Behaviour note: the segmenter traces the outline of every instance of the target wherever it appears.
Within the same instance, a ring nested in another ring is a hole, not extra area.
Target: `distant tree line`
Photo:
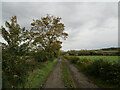
[[[115,51],[110,50],[106,49],[107,50],[70,50],[66,52],[67,54],[75,56],[80,56],[89,55],[93,56],[91,55],[97,55],[110,56],[120,56],[120,50],[118,49],[114,49]]]

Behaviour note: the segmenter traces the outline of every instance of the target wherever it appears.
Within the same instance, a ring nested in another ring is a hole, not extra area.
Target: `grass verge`
[[[76,88],[75,84],[72,77],[70,72],[67,66],[65,64],[63,59],[62,64],[62,77],[65,87],[70,88]]]
[[[54,65],[56,64],[57,60],[56,58],[54,61],[49,61],[43,64],[45,65],[41,68],[37,68],[32,72],[29,74],[27,81],[25,85],[25,88],[38,88],[42,87],[42,85],[51,71],[54,69]]]

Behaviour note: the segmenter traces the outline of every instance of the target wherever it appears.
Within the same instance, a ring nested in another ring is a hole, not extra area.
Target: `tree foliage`
[[[20,26],[17,22],[17,18],[18,17],[14,16],[11,18],[11,22],[6,21],[5,24],[6,28],[2,27],[1,26],[2,31],[2,35],[3,37],[7,42],[6,48],[9,49],[9,52],[14,55],[18,55],[18,54],[22,53],[22,48],[25,47],[25,44],[27,49],[28,46],[28,42],[24,43],[23,42],[28,40],[29,38],[30,40],[30,35],[28,31],[28,30],[25,29],[25,26],[24,28],[20,28]]]
[[[2,30],[2,34],[3,38],[7,41],[7,43],[3,49],[3,60],[2,65],[3,63],[2,67],[3,71],[3,82],[6,82],[4,83],[3,83],[3,87],[5,86],[6,88],[6,84],[4,84],[8,82],[5,81],[8,81],[11,85],[11,87],[15,87],[18,83],[24,82],[24,78],[22,78],[26,75],[26,71],[25,68],[27,67],[24,67],[26,63],[25,64],[25,60],[22,60],[20,56],[21,55],[23,55],[23,51],[22,49],[24,44],[20,44],[25,40],[27,40],[26,37],[23,36],[26,35],[27,37],[28,33],[27,35],[27,30],[24,29],[26,28],[20,28],[20,26],[17,22],[17,18],[18,17],[14,16],[12,17],[10,22],[6,21],[5,24],[6,28],[2,27],[1,30]],[[9,87],[9,84],[7,84],[7,87]],[[27,48],[27,44],[26,47],[24,48]],[[26,52],[25,50],[24,55]]]
[[[3,42],[3,70],[3,87],[17,87],[17,85],[22,83],[23,84],[26,79],[25,78],[26,74],[27,75],[28,66],[27,68],[28,63],[26,59],[26,57],[30,57],[33,56],[34,58],[33,60],[41,62],[49,60],[53,60],[53,58],[57,57],[60,49],[62,46],[61,47],[62,42],[61,40],[67,38],[68,34],[64,32],[64,24],[60,22],[61,18],[60,17],[56,17],[49,15],[45,16],[47,17],[43,17],[39,20],[40,19],[34,20],[31,24],[31,28],[30,30],[26,30],[25,27],[21,28],[19,24],[17,22],[17,17],[15,16],[12,17],[9,23],[7,20],[5,23],[5,27],[1,26],[0,30],[2,30],[2,35],[5,40],[6,40],[7,44],[4,44]]]
[[[40,19],[34,20],[33,21],[31,24],[31,36],[33,36],[33,43],[32,43],[36,50],[40,50],[37,52],[41,52],[43,53],[42,57],[44,55],[48,57],[43,58],[45,59],[39,57],[39,59],[42,59],[44,61],[49,59],[53,60],[53,58],[55,55],[56,57],[61,47],[62,42],[59,40],[64,39],[66,39],[68,35],[68,34],[64,32],[64,27],[65,27],[63,23],[60,22],[61,18],[60,17],[56,17],[49,15],[45,16],[47,17],[43,17],[39,20]]]

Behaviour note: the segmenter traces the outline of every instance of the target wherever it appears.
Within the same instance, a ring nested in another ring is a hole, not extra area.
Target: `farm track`
[[[79,88],[98,88],[98,86],[94,84],[92,84],[94,83],[90,80],[81,72],[74,66],[71,64],[66,60],[65,61],[65,62],[69,69],[73,77],[73,79],[78,89]]]
[[[99,88],[94,84],[93,84],[91,80],[90,80],[83,74],[75,67],[66,60],[65,59],[65,63],[69,69],[71,74],[72,74],[73,79],[78,89],[79,88]],[[47,79],[44,85],[43,84],[43,88],[65,88],[62,78],[62,70],[61,69],[62,65],[61,60],[63,59],[60,58],[57,63],[55,67],[55,68],[51,74]]]
[[[64,88],[64,85],[62,79],[62,73],[61,68],[62,64],[61,63],[61,59],[59,59],[56,65],[54,70],[48,78],[43,86],[43,88]]]

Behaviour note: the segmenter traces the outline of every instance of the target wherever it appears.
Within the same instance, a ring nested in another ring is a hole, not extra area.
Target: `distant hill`
[[[78,56],[83,55],[103,55],[107,56],[105,55],[114,56],[120,56],[120,48],[116,47],[112,47],[108,48],[105,48],[92,50],[71,50],[66,52],[70,55],[74,55]]]
[[[108,51],[116,51],[120,50],[120,48],[118,47],[113,47],[109,48],[103,48],[99,50]]]

